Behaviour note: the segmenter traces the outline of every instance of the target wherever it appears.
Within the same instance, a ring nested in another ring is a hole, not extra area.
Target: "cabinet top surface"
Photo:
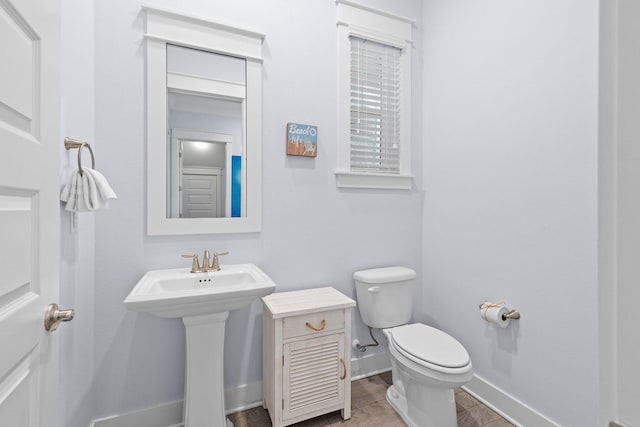
[[[288,316],[304,314],[333,309],[346,308],[355,306],[357,302],[331,287],[319,288],[287,292],[274,293],[262,298],[264,305],[269,311],[274,319]]]

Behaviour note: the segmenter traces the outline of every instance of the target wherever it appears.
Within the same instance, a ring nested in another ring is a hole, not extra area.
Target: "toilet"
[[[408,324],[411,316],[416,273],[410,268],[399,266],[363,270],[354,273],[358,308],[364,323],[373,328],[381,328],[388,340],[392,368],[393,384],[387,391],[387,400],[409,427],[457,427],[457,420],[454,393],[454,388],[462,386],[470,380],[473,374],[471,360],[466,350],[457,340],[446,333],[435,328],[419,323]]]

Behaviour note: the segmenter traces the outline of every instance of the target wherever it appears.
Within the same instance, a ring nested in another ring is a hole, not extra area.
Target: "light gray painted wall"
[[[70,233],[70,215],[61,208],[60,285],[60,295],[58,303],[64,308],[74,308],[76,313],[74,321],[60,328],[56,333],[60,341],[60,365],[59,386],[60,392],[57,419],[57,425],[61,427],[87,427],[93,415],[93,396],[91,391],[94,377],[94,364],[93,351],[94,347],[95,241],[95,216],[100,214],[79,213],[78,218],[78,229],[76,234]],[[66,174],[76,167],[78,150],[65,151],[62,141],[66,136],[90,142],[96,155],[97,167],[104,166],[100,149],[95,142],[94,124],[95,98],[93,3],[82,0],[68,0],[61,3],[61,95],[60,176],[60,182],[64,184]],[[83,152],[82,165],[91,166],[90,156],[86,148]]]
[[[401,263],[417,269],[423,286],[416,298],[416,317],[455,335],[469,350],[478,374],[530,406],[566,426],[594,426],[596,402],[596,143],[597,2],[591,0],[538,3],[435,1],[370,0],[365,3],[417,19],[413,93],[424,94],[424,112],[418,95],[414,96],[414,166],[418,187],[409,193],[337,190],[334,185],[336,121],[335,3],[238,0],[219,7],[207,2],[159,0],[144,4],[180,10],[266,33],[264,95],[263,230],[262,234],[151,238],[144,233],[145,168],[143,55],[141,3],[124,0],[88,3],[69,0],[63,6],[63,132],[69,135],[93,140],[99,169],[108,177],[118,196],[108,211],[81,216],[78,235],[69,235],[65,214],[62,218],[61,303],[76,308],[77,320],[59,331],[66,354],[61,360],[61,387],[66,389],[58,424],[65,427],[86,426],[90,420],[181,398],[184,376],[183,329],[180,322],[127,312],[121,301],[146,270],[183,266],[179,253],[229,248],[228,262],[255,262],[271,275],[282,291],[330,284],[352,297],[351,273],[357,269]],[[260,380],[260,305],[230,314],[226,344],[226,382],[229,387]],[[319,125],[319,156],[314,160],[285,156],[284,127],[288,120]],[[496,331],[482,323],[476,306],[485,299],[506,300],[524,316],[512,329]],[[368,342],[366,328],[355,315],[354,337]],[[73,154],[62,153],[62,166],[75,161]],[[422,82],[422,42],[425,46],[424,92]]]
[[[88,301],[75,301],[77,313],[87,313],[95,338],[81,337],[72,355],[94,370],[80,377],[71,363],[62,367],[61,375],[70,375],[69,388],[92,387],[84,396],[92,419],[151,406],[182,398],[184,375],[184,332],[180,320],[165,320],[127,311],[122,301],[146,270],[187,266],[179,254],[208,250],[230,250],[225,263],[255,262],[277,282],[279,291],[331,285],[355,298],[351,276],[355,270],[399,263],[420,270],[421,224],[421,103],[421,1],[376,0],[364,3],[417,19],[414,76],[414,169],[417,187],[407,192],[340,190],[335,188],[336,136],[336,5],[330,1],[307,2],[242,0],[230,2],[175,1],[165,0],[145,1],[146,5],[164,7],[261,32],[267,35],[264,45],[263,164],[263,232],[254,234],[151,237],[145,235],[144,47],[141,1],[117,0],[107,3],[94,1],[95,71],[86,70],[95,82],[95,141],[98,166],[119,196],[106,211],[95,214],[95,231],[80,235],[83,241],[94,242],[95,252],[86,266],[77,261],[62,273],[62,282],[78,270],[92,277],[83,286],[93,293]],[[259,303],[231,314],[227,324],[225,382],[228,388],[261,380],[261,307]],[[320,127],[317,159],[287,157],[285,153],[285,126],[287,122],[309,123]],[[356,314],[353,337],[368,342],[368,332]],[[85,427],[86,422],[76,422],[70,407],[60,425]],[[69,104],[81,108],[73,102],[92,95],[72,92]],[[419,311],[421,298],[419,291],[415,307]],[[76,289],[71,286],[62,290],[68,294]],[[75,18],[78,12],[67,10],[68,15]]]
[[[598,2],[578,0],[556,2],[470,1],[428,1],[424,2],[424,113],[423,186],[425,193],[423,216],[423,274],[424,320],[456,336],[468,348],[476,374],[563,426],[597,426],[597,242]],[[477,304],[487,301],[504,301],[522,313],[522,319],[505,330],[489,326],[481,319]]]

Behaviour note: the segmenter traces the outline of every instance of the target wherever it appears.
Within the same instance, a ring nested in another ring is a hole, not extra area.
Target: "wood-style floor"
[[[350,419],[345,421],[341,418],[339,411],[294,424],[295,427],[361,426],[372,427],[405,427],[404,423],[386,400],[386,390],[391,384],[391,372],[381,374],[352,382],[352,415]],[[455,393],[458,422],[458,427],[509,427],[514,426],[463,390],[457,389]],[[270,427],[271,423],[268,413],[262,406],[233,414],[229,416],[235,427]]]

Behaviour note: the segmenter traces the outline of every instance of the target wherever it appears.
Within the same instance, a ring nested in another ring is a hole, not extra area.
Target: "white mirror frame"
[[[262,130],[262,45],[265,35],[170,11],[145,6],[146,27],[145,31],[146,51],[146,85],[147,187],[147,235],[167,235],[256,232],[261,231],[261,216]],[[246,76],[245,139],[246,191],[246,210],[243,217],[223,218],[167,218],[167,151],[166,147],[167,133],[167,91],[166,44],[172,44],[246,59]]]

